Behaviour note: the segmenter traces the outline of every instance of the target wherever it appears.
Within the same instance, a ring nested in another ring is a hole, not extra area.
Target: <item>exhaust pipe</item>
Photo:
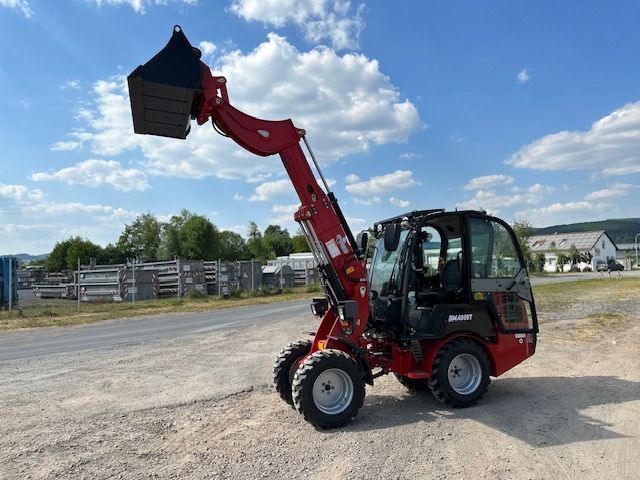
[[[201,97],[201,84],[203,76],[200,59],[200,51],[189,43],[180,26],[176,25],[171,38],[165,47],[145,64],[137,67],[127,78],[135,133],[185,139],[190,130],[190,119],[197,113]]]

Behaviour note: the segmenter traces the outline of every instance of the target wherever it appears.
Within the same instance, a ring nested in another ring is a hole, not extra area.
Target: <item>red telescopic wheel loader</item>
[[[167,45],[147,63],[136,68],[127,78],[135,133],[183,139],[189,134],[191,118],[201,125],[210,119],[215,130],[258,156],[279,154],[301,203],[294,216],[305,235],[322,277],[325,297],[313,299],[311,311],[321,319],[313,339],[293,342],[282,350],[274,366],[274,384],[281,397],[316,427],[329,428],[346,425],[362,407],[366,384],[372,385],[377,377],[391,372],[409,390],[430,390],[439,401],[453,408],[472,407],[486,391],[492,376],[497,377],[534,354],[538,329],[536,311],[525,263],[512,229],[502,220],[477,211],[418,210],[377,222],[373,227],[374,249],[367,249],[369,237],[365,231],[354,238],[335,197],[328,186],[302,130],[289,120],[273,121],[257,119],[234,108],[229,101],[226,78],[212,75],[209,67],[200,60],[200,51],[192,46],[178,25]],[[322,186],[316,180],[309,161],[318,171]],[[301,143],[306,147],[309,157],[304,154]]]

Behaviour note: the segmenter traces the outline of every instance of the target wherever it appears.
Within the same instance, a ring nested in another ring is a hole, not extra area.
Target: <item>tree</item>
[[[283,229],[277,225],[270,225],[264,230],[263,241],[268,252],[273,252],[277,256],[286,256],[293,252],[293,243],[287,229]]]
[[[77,237],[69,239],[66,254],[66,268],[71,269],[77,269],[78,258],[82,264],[88,264],[92,258],[97,259],[102,252],[102,247],[78,236]]]
[[[230,231],[224,231],[220,233],[220,243],[219,258],[226,260],[238,260],[245,259],[247,256],[246,241],[237,233]]]
[[[580,262],[580,253],[577,248],[575,244],[570,245],[569,255],[569,259],[571,260],[572,265],[575,265]]]
[[[126,225],[118,241],[117,246],[120,252],[123,252],[125,256],[131,258],[140,257],[145,261],[157,259],[161,242],[161,224],[154,215],[150,213],[146,213],[137,217],[132,224]]]
[[[540,252],[535,257],[535,261],[534,263],[536,267],[536,270],[540,272],[544,272],[544,268],[546,261],[546,257],[544,253]]]
[[[516,236],[518,243],[520,249],[524,258],[526,264],[528,265],[532,262],[531,250],[529,244],[529,240],[532,235],[533,229],[530,223],[524,219],[520,221],[514,221],[512,228]]]
[[[116,245],[110,243],[105,247],[102,250],[98,255],[97,260],[97,264],[105,264],[109,265],[122,264],[126,263],[128,255],[123,251]]]
[[[67,257],[67,251],[72,239],[70,239],[59,242],[56,243],[52,251],[47,258],[45,264],[45,269],[49,272],[58,272],[62,270],[66,269]]]
[[[181,250],[182,256],[189,259],[196,259],[213,260],[218,257],[220,244],[219,241],[219,231],[206,217],[199,215],[192,214],[185,222],[180,232]]]
[[[162,225],[161,232],[161,241],[158,256],[160,259],[169,260],[175,258],[180,257],[181,252],[180,235],[180,231],[184,222],[184,218],[181,214],[180,215],[172,216],[169,222]]]
[[[261,233],[256,223],[252,221],[249,223],[248,230],[249,238],[246,243],[247,251],[249,257],[261,260],[264,260],[275,257],[274,252],[267,249]]]
[[[299,228],[296,234],[292,237],[293,253],[300,253],[309,252],[310,250],[309,246],[305,237],[301,229]]]
[[[181,214],[171,217],[170,221],[162,226],[159,256],[164,259],[176,258],[214,260],[218,258],[220,247],[220,235],[216,226],[207,218],[184,209]]]
[[[558,253],[557,256],[557,272],[562,272],[563,270],[564,265],[570,261],[570,259],[569,255],[562,253]]]

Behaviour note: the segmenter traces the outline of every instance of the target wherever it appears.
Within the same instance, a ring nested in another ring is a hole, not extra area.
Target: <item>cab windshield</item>
[[[406,240],[409,230],[403,230],[400,235],[400,239],[397,249],[393,251],[386,251],[384,247],[384,238],[382,237],[377,240],[374,255],[372,261],[370,273],[370,289],[376,291],[379,296],[386,297],[391,293],[395,293],[399,288],[399,279],[402,269],[400,264],[403,260],[402,252],[404,251]]]

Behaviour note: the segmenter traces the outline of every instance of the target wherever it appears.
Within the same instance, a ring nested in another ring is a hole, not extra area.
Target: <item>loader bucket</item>
[[[136,68],[127,78],[135,133],[185,139],[189,132],[191,114],[198,105],[201,86],[202,74],[198,53],[191,45],[179,26],[175,26],[171,38],[165,47],[148,62]]]

